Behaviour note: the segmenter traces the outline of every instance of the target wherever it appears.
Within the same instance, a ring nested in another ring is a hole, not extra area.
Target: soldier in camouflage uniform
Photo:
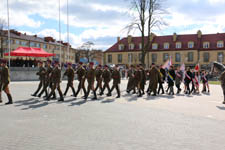
[[[74,75],[74,71],[72,67],[72,64],[70,63],[68,63],[68,67],[63,76],[67,76],[67,80],[68,80],[66,89],[64,93],[64,95],[65,97],[70,87],[72,89],[73,95],[74,97],[76,95],[75,90],[73,85]]]
[[[54,93],[56,89],[57,89],[60,96],[60,99],[57,101],[64,101],[63,95],[61,89],[60,90],[61,75],[61,70],[59,68],[59,63],[57,60],[55,63],[55,66],[52,72],[51,78],[52,78],[53,85],[51,91],[51,92],[46,99],[48,101],[50,100],[51,96],[53,96]]]
[[[98,66],[95,73],[96,75],[96,76],[97,85],[95,89],[96,93],[99,87],[100,88],[100,92],[99,94],[100,96],[102,89],[103,91],[102,86],[102,76],[103,72],[101,68],[103,67],[100,65],[98,65]]]
[[[127,93],[130,93],[131,90],[134,90],[134,72],[135,72],[133,64],[132,66],[131,64],[130,68],[127,73],[128,81],[127,88],[126,92],[127,90]]]
[[[52,86],[52,78],[51,77],[53,69],[51,65],[52,62],[49,60],[47,62],[47,66],[45,74],[45,83],[44,87],[40,93],[39,93],[38,97],[42,97],[41,96],[45,91],[45,97],[44,95],[45,99],[48,95],[48,91],[47,88],[49,87],[51,90]],[[56,99],[56,96],[54,91],[53,95],[53,99]]]
[[[8,102],[4,104],[7,104],[5,105],[13,104],[12,96],[11,96],[9,88],[10,78],[9,70],[6,64],[7,64],[7,61],[6,60],[2,60],[1,64],[1,68],[2,66],[0,77],[1,75],[1,81],[0,85],[1,85],[0,89],[2,92],[2,90],[6,93],[8,98]]]
[[[97,100],[97,97],[94,86],[95,78],[95,69],[92,67],[94,67],[94,63],[92,62],[90,62],[89,65],[89,67],[86,74],[86,78],[88,83],[88,87],[87,92],[84,98],[86,100],[88,98],[90,91],[93,91],[94,97],[93,96],[92,100]]]
[[[43,62],[40,61],[39,64],[39,71],[35,74],[39,76],[39,80],[40,80],[38,87],[38,88],[35,92],[35,93],[30,96],[37,96],[38,92],[40,91],[43,86],[44,89],[45,79],[45,75],[46,71],[44,67],[43,66]]]
[[[81,62],[80,61],[78,69],[76,73],[77,73],[79,83],[77,92],[76,92],[75,96],[76,98],[79,93],[82,88],[84,93],[84,98],[86,94],[86,89],[84,85],[85,83],[86,70],[85,69],[83,66],[83,63]]]
[[[107,65],[106,66],[105,64],[104,69],[102,76],[103,80],[104,83],[103,88],[100,94],[101,95],[105,94],[104,93],[105,88],[109,89],[108,90],[108,93],[110,93],[110,90],[109,83],[111,79],[111,73]]]
[[[107,95],[107,96],[111,96],[111,94],[114,89],[115,87],[117,92],[117,97],[115,98],[120,98],[120,92],[119,85],[121,82],[121,77],[118,67],[118,66],[117,64],[114,68],[113,72],[112,73],[113,85],[110,91]]]

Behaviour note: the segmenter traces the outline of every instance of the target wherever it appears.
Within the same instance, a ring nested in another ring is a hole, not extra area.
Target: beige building
[[[209,34],[203,34],[200,30],[197,34],[177,35],[175,32],[173,35],[163,36],[159,36],[152,34],[150,39],[146,38],[145,40],[150,40],[151,44],[146,55],[146,59],[145,63],[148,68],[153,62],[159,65],[165,63],[171,56],[172,62],[175,66],[180,65],[184,63],[187,67],[188,66],[194,67],[198,62],[202,68],[209,68],[211,62],[216,61],[220,62],[225,64],[224,56],[225,52],[224,41],[225,43],[225,33]],[[141,63],[141,37],[135,37],[129,36],[122,39],[118,38],[117,42],[112,47],[105,51],[104,56],[104,64],[118,64],[122,65],[139,64]]]
[[[11,46],[11,51],[12,51],[19,47],[30,47],[41,48],[47,52],[56,54],[56,56],[47,58],[38,58],[36,59],[47,60],[47,59],[54,60],[59,60],[60,56],[60,44],[61,46],[61,61],[65,63],[68,62],[75,63],[75,56],[76,50],[71,47],[68,43],[61,42],[57,41],[51,37],[47,37],[41,38],[42,37],[37,37],[37,35],[31,35],[23,34],[19,32],[14,30],[10,30],[10,34],[11,40],[10,38]],[[8,58],[8,56],[3,56],[5,55],[3,54],[8,52],[8,31],[7,31],[3,30],[5,31],[0,31],[0,50],[1,58]],[[18,57],[13,56],[10,58],[15,59]],[[68,52],[68,48],[67,50],[68,44],[69,46],[69,54]],[[30,58],[33,59],[35,58]]]

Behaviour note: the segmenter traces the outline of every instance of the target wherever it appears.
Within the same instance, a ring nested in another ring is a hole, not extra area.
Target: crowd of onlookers
[[[10,59],[10,66],[13,67],[37,67],[38,65],[38,60],[34,59],[33,60],[31,59],[15,58],[17,59]]]

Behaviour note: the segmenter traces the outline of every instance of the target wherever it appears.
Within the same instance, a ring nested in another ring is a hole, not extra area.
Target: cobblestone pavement
[[[211,86],[211,94],[206,94],[186,96],[182,95],[171,96],[163,95],[156,97],[147,97],[146,95],[141,98],[137,98],[136,95],[130,95],[125,93],[126,84],[127,80],[123,80],[121,85],[122,95],[121,99],[115,99],[115,92],[112,97],[99,96],[99,100],[95,101],[88,100],[86,103],[81,99],[81,95],[76,99],[70,96],[70,92],[63,103],[54,100],[47,102],[40,98],[34,98],[29,95],[37,88],[38,82],[17,82],[11,83],[10,88],[12,92],[15,103],[10,106],[0,105],[0,150],[95,150],[189,150],[221,150],[225,148],[225,107],[221,104],[223,99],[221,87],[216,85]],[[62,86],[63,92],[67,83],[63,82]],[[7,97],[3,93],[3,100],[6,101]]]

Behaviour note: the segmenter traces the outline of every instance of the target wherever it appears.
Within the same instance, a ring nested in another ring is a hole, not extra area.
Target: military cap
[[[90,62],[89,65],[94,65],[94,63],[92,62]]]

